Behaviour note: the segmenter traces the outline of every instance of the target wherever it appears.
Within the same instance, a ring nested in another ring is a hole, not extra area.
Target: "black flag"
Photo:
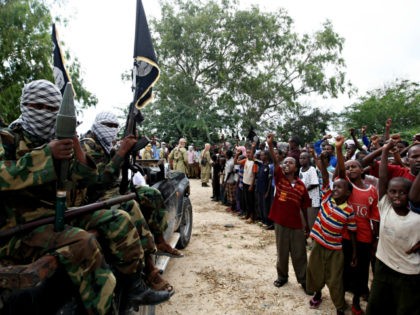
[[[159,78],[160,71],[158,65],[147,21],[141,0],[137,0],[136,28],[135,31],[134,56],[133,80],[134,102],[137,109],[143,108],[147,103],[151,101],[153,97],[152,92],[152,88]]]
[[[55,24],[52,24],[52,31],[53,53],[53,72],[55,83],[60,90],[63,96],[67,83],[71,83],[71,79],[69,75],[65,66],[64,59],[61,50],[59,42]],[[73,85],[71,85],[73,90],[73,94],[75,95]]]

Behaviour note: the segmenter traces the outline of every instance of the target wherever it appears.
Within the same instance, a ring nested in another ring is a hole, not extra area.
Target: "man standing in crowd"
[[[257,217],[255,206],[255,190],[254,192],[255,184],[255,180],[258,169],[257,165],[254,161],[254,151],[256,143],[254,142],[250,148],[246,149],[246,159],[238,160],[240,152],[238,149],[234,160],[235,164],[243,165],[243,207],[242,211],[245,211],[246,216],[245,217],[247,223],[254,223]],[[242,202],[241,205],[242,208]]]
[[[168,158],[173,170],[185,173],[187,172],[187,167],[188,159],[187,152],[185,148],[186,143],[186,139],[184,138],[180,138],[179,141],[178,145],[171,151],[168,157]]]
[[[189,145],[188,148],[187,154],[188,156],[188,177],[190,178],[194,178],[196,177],[194,165],[195,163],[195,154],[193,145]]]
[[[210,178],[211,170],[211,165],[212,161],[210,153],[210,144],[206,143],[204,148],[201,153],[200,164],[200,169],[201,169],[200,173],[202,185],[204,187],[208,187],[208,182]]]

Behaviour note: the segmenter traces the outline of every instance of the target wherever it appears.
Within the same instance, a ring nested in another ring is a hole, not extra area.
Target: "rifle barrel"
[[[67,209],[64,213],[64,218],[68,220],[72,219],[80,215],[85,214],[101,209],[105,209],[109,208],[114,205],[137,198],[135,193],[131,193],[124,195],[120,196],[109,199],[78,207],[72,207]],[[36,228],[43,225],[55,223],[55,217],[52,216],[50,217],[43,218],[28,222],[0,232],[0,239],[12,236],[16,234],[21,232],[25,232]]]

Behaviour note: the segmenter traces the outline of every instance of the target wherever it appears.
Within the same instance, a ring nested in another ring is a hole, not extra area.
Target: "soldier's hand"
[[[80,143],[78,136],[77,135],[73,137],[74,155],[77,160],[81,163],[87,165],[86,153],[83,150]]]
[[[123,157],[130,151],[137,142],[137,138],[135,136],[131,135],[124,137],[121,141],[120,146],[118,150],[117,154]]]
[[[64,139],[58,140],[56,139],[51,141],[48,145],[50,147],[52,154],[53,158],[59,160],[67,159],[71,159],[72,157],[74,152],[73,147],[73,139]]]

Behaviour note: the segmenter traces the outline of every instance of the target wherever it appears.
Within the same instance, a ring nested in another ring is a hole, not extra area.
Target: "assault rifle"
[[[120,194],[125,194],[127,191],[129,182],[128,173],[129,168],[133,172],[139,171],[143,173],[141,169],[135,164],[137,152],[146,146],[150,141],[147,137],[141,137],[133,147],[130,152],[124,158],[124,163],[122,167],[122,177],[119,190]],[[124,133],[124,137],[131,135],[136,135],[136,123],[141,123],[144,119],[139,110],[135,107],[135,103],[133,101],[130,105],[125,128]]]
[[[83,214],[87,214],[100,209],[109,209],[111,206],[134,199],[136,196],[135,192],[128,194],[109,199],[78,207],[73,207],[69,208],[64,212],[63,217],[63,221],[72,219]],[[55,217],[47,217],[28,222],[0,232],[0,239],[8,237],[21,232],[25,232],[37,228],[37,227],[55,222]]]

